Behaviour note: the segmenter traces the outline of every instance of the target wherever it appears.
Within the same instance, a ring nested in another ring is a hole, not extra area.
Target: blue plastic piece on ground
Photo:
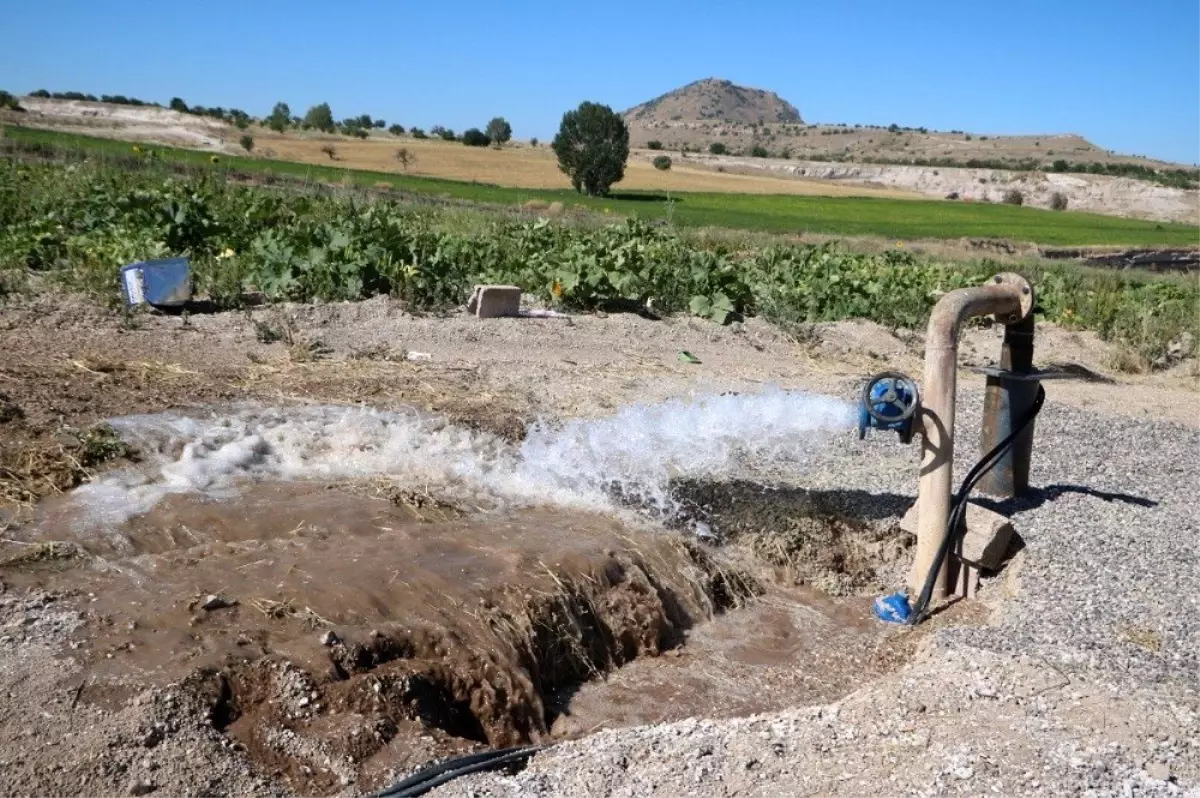
[[[879,597],[875,600],[873,607],[874,614],[881,620],[888,623],[907,624],[911,617],[911,608],[907,597],[902,591],[893,594]]]
[[[192,298],[193,284],[188,257],[179,257],[168,259],[140,262],[124,266],[121,270],[122,286],[127,304],[131,306],[147,303],[159,307],[184,305]]]

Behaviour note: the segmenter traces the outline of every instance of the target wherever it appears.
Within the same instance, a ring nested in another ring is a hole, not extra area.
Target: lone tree
[[[551,145],[557,156],[560,170],[569,176],[576,191],[584,192],[590,196],[608,196],[611,185],[623,179],[625,165],[629,152],[629,132],[622,118],[608,106],[584,101],[576,110],[566,112],[563,116],[560,128]]]
[[[397,149],[394,155],[395,159],[399,162],[406,172],[408,170],[410,165],[416,161],[416,155],[408,150],[406,147],[402,147]]]
[[[170,100],[169,107],[172,110],[183,113],[187,113],[189,110],[187,105],[183,99],[178,97],[175,97]]]
[[[242,148],[248,152],[252,152],[254,145],[254,140],[252,136],[248,134],[241,136],[240,141]]]
[[[304,119],[304,123],[315,129],[328,133],[335,131],[335,125],[330,107],[327,102],[310,107],[306,113]]]
[[[283,102],[277,102],[271,113],[266,120],[268,127],[277,132],[281,133],[289,126],[291,119],[291,112],[287,103]]]
[[[495,144],[498,148],[509,141],[512,135],[511,125],[502,117],[496,117],[488,122],[485,132],[491,142]]]

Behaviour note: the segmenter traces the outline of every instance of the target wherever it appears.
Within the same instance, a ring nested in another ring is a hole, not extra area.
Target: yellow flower
[[[210,157],[210,161],[215,164],[219,162],[219,160],[218,156],[214,155]]]
[[[897,241],[895,245],[898,248],[903,248],[904,245],[902,241]]]
[[[1062,313],[1062,319],[1069,321],[1075,318],[1076,314],[1071,308],[1065,308]]]
[[[230,248],[226,248],[216,257],[219,259],[226,259],[231,258],[235,256],[235,252]]]
[[[137,145],[133,145],[132,147],[132,151],[136,153],[140,153],[142,152],[141,148]]]
[[[564,290],[562,285],[560,281],[555,280],[552,286],[551,290],[554,297],[559,298],[562,296]]]

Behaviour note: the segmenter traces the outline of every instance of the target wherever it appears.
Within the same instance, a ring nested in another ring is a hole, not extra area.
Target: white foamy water
[[[234,496],[242,480],[335,480],[384,475],[398,483],[439,490],[449,496],[502,504],[556,504],[596,508],[611,507],[614,494],[653,511],[670,513],[669,482],[675,478],[733,476],[747,464],[792,463],[805,459],[831,432],[854,424],[853,408],[848,403],[822,396],[774,389],[755,395],[726,395],[626,407],[609,418],[534,424],[520,447],[422,414],[339,406],[249,408],[207,418],[163,414],[123,417],[110,422],[124,439],[138,447],[146,459],[139,468],[117,472],[75,490],[74,498],[92,524],[113,524],[146,511],[167,495],[185,493]]]

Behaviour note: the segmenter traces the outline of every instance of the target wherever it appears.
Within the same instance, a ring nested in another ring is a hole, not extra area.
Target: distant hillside
[[[712,144],[723,145],[730,154],[861,163],[925,163],[931,165],[971,165],[1025,169],[1046,167],[1059,160],[1074,164],[1132,164],[1155,168],[1183,166],[1140,157],[1121,155],[1102,149],[1078,134],[1062,134],[990,136],[960,131],[937,131],[893,125],[805,124],[797,108],[773,92],[738,86],[727,80],[711,78],[694,82],[625,111],[633,147],[646,147],[649,142],[660,142],[664,150],[707,151]]]
[[[798,110],[773,92],[739,86],[727,80],[711,78],[697,81],[648,101],[625,112],[626,118],[647,126],[653,123],[683,121],[692,123],[713,120],[751,124],[790,122],[803,123]]]

